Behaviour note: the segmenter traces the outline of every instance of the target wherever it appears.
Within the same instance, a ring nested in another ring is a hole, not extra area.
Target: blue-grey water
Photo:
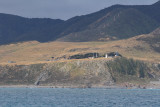
[[[160,107],[160,90],[144,90],[136,89],[132,90],[122,89],[79,89],[59,88],[0,88],[0,107]]]

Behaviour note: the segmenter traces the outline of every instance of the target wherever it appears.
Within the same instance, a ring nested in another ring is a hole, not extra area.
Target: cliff
[[[72,86],[81,87],[104,86],[108,86],[125,83],[126,82],[141,84],[147,83],[152,80],[156,80],[157,79],[159,74],[158,73],[160,70],[160,65],[153,67],[153,65],[145,64],[144,62],[132,60],[133,59],[119,58],[109,60],[107,59],[85,60],[75,60],[60,62],[54,62],[46,64],[42,64],[22,65],[1,65],[0,68],[0,85],[29,85],[56,86],[67,86],[74,87]]]

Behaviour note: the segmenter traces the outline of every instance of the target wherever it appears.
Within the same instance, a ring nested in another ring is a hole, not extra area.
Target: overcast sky
[[[37,17],[40,18],[49,18],[56,19],[58,18],[66,20],[74,16],[81,15],[83,15],[98,11],[105,8],[115,4],[119,4],[140,5],[147,5],[152,4],[158,1],[159,0],[0,0],[0,13],[6,13],[13,14],[26,17],[33,18]]]

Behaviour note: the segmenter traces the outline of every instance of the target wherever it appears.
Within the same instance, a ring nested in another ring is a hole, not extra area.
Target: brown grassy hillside
[[[104,42],[75,42],[77,43],[69,42],[54,42],[44,43],[40,43],[36,41],[33,41],[21,43],[6,45],[1,45],[0,48],[0,63],[3,64],[7,64],[9,60],[10,61],[16,61],[16,64],[21,64],[40,63],[49,63],[51,59],[51,57],[54,57],[58,59],[62,59],[59,61],[64,61],[63,57],[66,56],[67,59],[70,55],[72,55],[90,52],[97,52],[103,54],[107,53],[108,52],[116,51],[123,55],[122,56],[130,58],[142,60],[156,62],[160,62],[160,53],[154,50],[152,46],[150,44],[143,40],[142,40],[138,38],[145,37],[145,35],[141,35],[133,38],[116,41]]]

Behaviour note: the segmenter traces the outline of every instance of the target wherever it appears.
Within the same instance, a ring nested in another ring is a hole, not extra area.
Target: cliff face
[[[113,82],[112,77],[105,64],[106,61],[105,60],[103,61],[83,61],[63,62],[58,62],[47,64],[42,64],[26,65],[2,66],[0,68],[0,80],[2,85],[5,84],[13,84],[17,85],[19,84],[24,85],[28,84],[29,85],[56,85],[73,85],[80,86],[85,85],[89,86],[92,84],[97,84],[101,85],[106,84],[108,85]]]
[[[126,82],[133,81],[139,81],[144,82],[148,81],[152,79],[156,79],[157,77],[155,76],[157,71],[160,69],[154,69],[155,72],[151,72],[153,69],[151,70],[147,65],[142,62],[124,58],[117,58],[113,60],[104,59],[92,60],[79,60],[71,61],[59,62],[55,62],[47,64],[43,64],[23,65],[6,65],[0,66],[0,85],[46,85],[59,86],[57,85],[66,86],[91,87],[92,85],[101,86],[108,86],[113,84]],[[159,64],[157,67],[158,68]]]

